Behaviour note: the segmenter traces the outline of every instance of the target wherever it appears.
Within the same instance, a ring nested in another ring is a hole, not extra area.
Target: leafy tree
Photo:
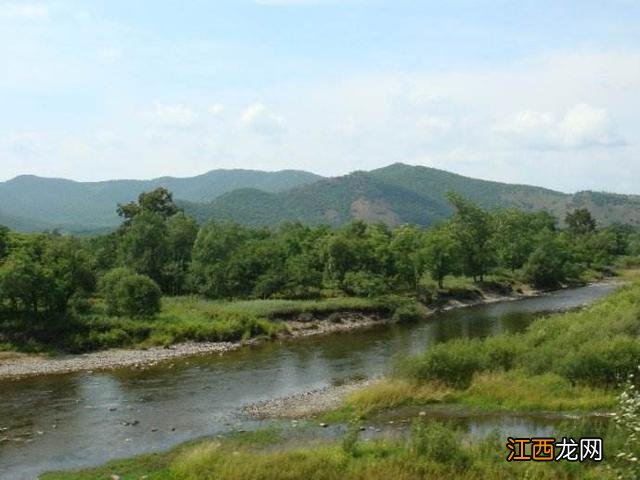
[[[556,225],[556,219],[546,211],[531,213],[516,209],[509,209],[494,214],[495,233],[493,237],[492,244],[501,265],[513,271],[522,267],[534,249],[536,235],[543,230],[555,231]]]
[[[427,231],[424,236],[424,246],[421,253],[425,268],[430,274],[433,279],[437,281],[439,288],[443,289],[443,280],[447,275],[456,273],[459,262],[461,248],[449,225],[446,225]]]
[[[485,274],[494,261],[494,256],[490,244],[493,232],[492,220],[490,215],[478,206],[455,193],[449,193],[448,198],[455,210],[452,220],[452,233],[462,248],[461,253],[462,264],[464,273],[473,277],[474,281],[483,281]]]
[[[13,252],[0,267],[0,298],[10,304],[12,310],[36,314],[50,303],[49,299],[53,289],[53,278],[50,271],[44,268],[33,249],[24,248]]]
[[[294,298],[305,298],[317,295],[322,286],[322,268],[318,258],[314,255],[310,253],[303,253],[303,254],[292,256],[286,259],[284,267],[284,272],[285,284],[282,291],[287,296]]]
[[[597,226],[595,220],[588,209],[584,208],[578,208],[572,212],[568,212],[565,218],[565,221],[571,233],[577,235],[581,235],[594,232]]]
[[[81,242],[74,238],[51,235],[28,236],[8,256],[0,267],[0,298],[4,302],[8,302],[13,310],[36,314],[43,310],[60,313],[65,312],[71,298],[78,293],[89,293],[93,290],[95,282],[88,255]]]
[[[6,226],[0,225],[0,262],[8,255],[9,251],[9,230]]]
[[[103,291],[110,313],[118,315],[125,315],[133,317],[149,317],[154,315],[160,311],[161,291],[159,286],[152,279],[147,276],[134,273],[126,269],[121,268],[113,270],[107,274],[103,280]]]
[[[166,279],[164,283],[167,285],[167,291],[174,295],[183,293],[190,262],[193,246],[198,233],[198,226],[194,219],[180,212],[167,219],[166,223],[167,235],[166,239],[167,247],[167,263],[163,267],[162,276]]]
[[[324,272],[326,280],[330,282],[334,282],[341,285],[347,272],[356,268],[358,256],[355,242],[342,235],[334,234],[327,237],[322,244],[321,251],[322,259],[324,266]]]
[[[351,271],[346,273],[343,282],[343,287],[346,292],[353,295],[368,297],[373,297],[383,294],[388,288],[387,282],[383,276],[366,271],[359,271],[355,272]]]
[[[50,307],[60,312],[65,311],[70,300],[75,295],[87,295],[94,291],[96,282],[89,254],[80,240],[72,237],[49,237],[46,242],[42,260],[43,265],[48,271],[52,278],[51,286],[53,290],[49,292],[49,296],[55,304]]]
[[[137,202],[130,202],[126,204],[118,204],[117,213],[125,219],[125,225],[127,225],[137,216],[143,213],[154,213],[166,218],[170,217],[179,212],[179,208],[174,203],[172,193],[162,186],[152,191],[140,193]]]
[[[199,230],[193,250],[193,259],[191,265],[191,274],[194,285],[198,292],[211,298],[219,298],[227,296],[232,293],[228,280],[228,263],[235,251],[250,238],[250,231],[244,227],[231,223],[223,223],[209,222]]]
[[[564,281],[567,276],[567,264],[568,258],[567,249],[558,238],[548,231],[544,231],[538,238],[537,246],[527,261],[524,267],[524,274],[526,279],[536,287],[545,288],[550,288],[555,287]]]
[[[120,239],[119,254],[120,264],[128,266],[138,273],[148,276],[164,287],[165,291],[169,290],[169,283],[164,276],[164,267],[169,257],[169,250],[167,225],[160,214],[146,211],[134,217]]]
[[[414,226],[404,226],[395,230],[390,245],[390,249],[392,253],[394,262],[395,272],[400,281],[414,289],[416,289],[425,267],[425,258],[422,250],[423,244],[422,232]]]

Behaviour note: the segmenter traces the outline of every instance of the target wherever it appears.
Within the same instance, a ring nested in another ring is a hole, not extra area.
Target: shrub
[[[470,465],[471,461],[470,455],[464,451],[460,440],[456,437],[456,433],[439,422],[430,422],[425,425],[421,423],[415,423],[413,427],[412,438],[412,448],[416,456],[424,458],[430,461],[452,466],[458,469],[465,469]]]
[[[397,373],[401,376],[412,378],[418,380],[436,380],[455,387],[464,388],[468,387],[475,373],[485,368],[485,361],[483,351],[483,344],[477,340],[459,339],[452,341],[435,345],[421,356],[401,361],[397,367]]]
[[[388,288],[384,278],[380,275],[374,274],[370,272],[362,271],[355,272],[347,272],[343,281],[343,288],[346,293],[358,296],[373,297],[383,294]]]
[[[107,304],[107,311],[111,314],[118,314],[118,296],[116,291],[121,280],[124,278],[135,274],[134,270],[124,267],[119,267],[111,270],[105,274],[99,282],[99,286]]]
[[[514,335],[501,335],[496,337],[490,337],[486,339],[484,343],[486,367],[491,370],[509,370],[515,367],[518,357],[523,350],[523,343],[520,336]]]
[[[415,323],[419,321],[424,319],[427,313],[424,308],[415,303],[406,303],[396,308],[391,319],[395,322],[400,323]]]
[[[154,315],[160,311],[161,292],[160,287],[150,278],[144,275],[133,273],[130,270],[118,268],[111,271],[103,278],[102,288],[108,307],[109,313],[120,315],[127,315],[133,317],[148,317]]]
[[[565,377],[574,382],[583,382],[598,386],[607,385],[615,385],[627,376],[636,370],[640,356],[640,342],[633,338],[619,336],[612,339],[596,340],[585,344],[576,351],[569,354],[559,366],[560,371]]]

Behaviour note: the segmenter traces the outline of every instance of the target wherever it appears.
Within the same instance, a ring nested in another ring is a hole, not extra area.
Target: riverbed
[[[504,332],[522,331],[533,319],[542,314],[586,305],[612,291],[616,286],[612,284],[596,284],[581,288],[560,291],[545,296],[464,308],[435,314],[427,321],[412,325],[381,326],[373,329],[263,344],[230,352],[222,356],[210,355],[180,359],[143,369],[121,369],[93,373],[85,372],[0,382],[0,480],[31,479],[44,471],[96,465],[112,459],[153,451],[159,451],[194,438],[259,427],[270,421],[251,420],[241,415],[242,407],[253,403],[323,388],[331,385],[383,375],[398,354],[421,351],[435,343],[458,337],[483,337]],[[510,418],[507,422],[513,429],[538,429],[545,426],[530,419],[526,421]],[[482,419],[483,429],[495,424]]]

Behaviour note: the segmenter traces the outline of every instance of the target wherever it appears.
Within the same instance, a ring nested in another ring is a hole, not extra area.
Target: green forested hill
[[[394,164],[371,172],[358,172],[342,177],[323,179],[311,184],[290,190],[271,194],[254,190],[235,191],[219,197],[207,204],[186,204],[184,208],[202,221],[210,218],[234,220],[251,225],[272,225],[284,220],[297,220],[308,223],[321,223],[340,224],[353,219],[360,219],[371,222],[379,221],[393,225],[403,223],[430,224],[449,215],[451,210],[446,199],[447,192],[455,191],[489,209],[517,207],[527,210],[547,209],[562,220],[567,211],[579,207],[588,207],[602,225],[618,222],[640,225],[640,196],[633,196],[591,192],[582,192],[571,195],[539,187],[501,183],[470,178],[427,167]]]
[[[356,218],[371,222],[382,222],[390,224],[410,223],[428,224],[447,215],[449,209],[441,202],[435,202],[431,199],[401,187],[384,182],[365,172],[358,172],[347,176],[325,179],[299,188],[277,193],[269,193],[252,189],[237,190],[221,196],[208,204],[184,204],[184,208],[202,221],[211,218],[232,220],[251,225],[273,225],[285,220],[316,224],[323,223],[338,225]]]
[[[428,167],[394,164],[371,172],[357,172],[341,177],[325,178],[303,171],[264,172],[245,170],[215,170],[200,176],[185,178],[166,177],[147,181],[123,180],[89,183],[25,176],[0,184],[0,222],[18,230],[38,230],[56,228],[73,232],[85,232],[117,226],[119,219],[115,213],[116,204],[134,200],[139,193],[161,186],[167,187],[185,210],[201,221],[211,219],[232,220],[251,225],[273,225],[285,220],[337,225],[356,219],[393,225],[404,223],[428,225],[449,215],[450,209],[445,196],[448,191],[455,191],[489,209],[517,207],[527,210],[546,209],[562,219],[567,211],[579,207],[587,207],[602,225],[617,222],[640,225],[640,196],[589,192],[580,192],[572,195],[543,188],[475,179]]]
[[[235,189],[251,187],[273,192],[293,188],[322,178],[309,172],[289,170],[274,172],[267,172],[247,170],[214,170],[202,175],[185,178],[166,177],[150,180],[118,180],[99,182],[81,182],[32,176],[21,176],[9,181],[0,183],[0,222],[18,230],[38,230],[56,228],[69,231],[86,231],[117,226],[120,220],[116,214],[116,205],[136,199],[139,193],[163,186],[174,192],[174,197],[194,202],[207,202],[220,195]]]

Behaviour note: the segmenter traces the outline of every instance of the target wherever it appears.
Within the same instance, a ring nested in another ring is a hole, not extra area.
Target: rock
[[[366,429],[366,427],[362,426],[360,426],[359,429],[359,431],[365,431]]]
[[[421,411],[420,413],[419,411],[419,416],[423,417],[426,416],[426,412],[425,411]]]
[[[156,432],[159,430],[157,428],[153,428],[152,427],[151,432]]]
[[[120,480],[121,477],[118,475],[115,474],[111,475],[111,480]]]
[[[323,428],[325,428],[329,426],[327,423],[320,423],[319,426]]]
[[[109,411],[114,412],[112,411],[117,411],[117,408],[115,407],[111,407],[110,406]]]
[[[172,432],[176,430],[176,428],[172,426],[170,427],[170,431],[172,431]]]
[[[132,426],[135,426],[139,424],[140,422],[137,420],[133,420],[131,423]]]

